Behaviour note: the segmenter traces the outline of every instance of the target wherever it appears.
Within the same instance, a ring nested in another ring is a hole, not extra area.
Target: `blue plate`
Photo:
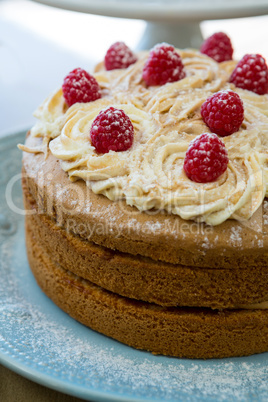
[[[101,401],[268,401],[268,353],[247,357],[205,361],[171,358],[153,355],[149,353],[133,349],[88,329],[71,318],[54,305],[42,292],[37,285],[30,271],[26,258],[23,225],[24,220],[20,182],[21,153],[16,147],[16,143],[24,141],[25,131],[0,139],[0,300],[0,362],[20,374],[36,382],[59,391],[88,400]]]

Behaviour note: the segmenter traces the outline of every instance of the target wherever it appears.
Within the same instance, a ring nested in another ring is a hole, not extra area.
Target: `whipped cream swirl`
[[[126,204],[137,207],[140,211],[157,210],[164,210],[186,219],[217,225],[228,219],[246,220],[250,218],[263,202],[264,197],[268,195],[268,97],[234,87],[228,80],[235,65],[234,61],[218,63],[194,50],[179,51],[185,65],[186,77],[179,81],[161,86],[147,88],[142,79],[142,70],[148,54],[144,52],[139,55],[139,60],[128,68],[123,70],[104,71],[102,63],[97,66],[95,76],[102,90],[102,98],[93,102],[83,104],[79,103],[67,108],[63,98],[61,89],[50,96],[36,112],[38,121],[31,131],[31,135],[43,138],[43,147],[39,149],[22,148],[29,152],[43,152],[48,143],[52,154],[61,161],[61,168],[67,172],[71,180],[83,179],[95,194],[103,194],[111,200],[125,199]],[[229,90],[237,92],[243,101],[245,113],[244,121],[239,131],[227,137],[222,138],[228,151],[229,163],[226,172],[214,182],[205,184],[192,182],[185,174],[183,168],[185,153],[190,143],[197,135],[210,131],[201,118],[200,109],[203,102],[212,94],[220,90]],[[134,125],[134,144],[128,151],[97,154],[90,142],[89,133],[93,121],[100,111],[110,106],[124,110]]]

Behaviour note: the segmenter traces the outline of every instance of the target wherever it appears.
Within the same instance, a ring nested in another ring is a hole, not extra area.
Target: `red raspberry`
[[[215,33],[204,41],[202,45],[201,44],[200,52],[210,57],[219,63],[225,61],[232,60],[233,50],[232,44],[230,39],[226,34],[222,32],[217,32],[219,33]]]
[[[132,146],[134,135],[134,129],[132,123],[130,119],[123,110],[114,108],[115,107],[109,107],[108,109],[102,110],[94,120],[91,127],[90,134],[91,142],[94,147],[98,153],[106,153],[110,151],[115,151],[115,152],[128,150]]]
[[[85,103],[97,100],[97,99],[101,98],[101,94],[99,85],[94,77],[92,76],[84,70],[80,68],[76,68],[67,75],[64,79],[62,87],[63,94],[65,99],[66,103],[70,106],[78,102]]]
[[[157,45],[151,50],[148,58],[144,66],[142,76],[145,81],[147,85],[151,86],[158,85],[163,85],[169,82],[174,82],[183,79],[185,76],[184,66],[181,59],[180,55],[176,52],[174,47],[167,44],[163,43]]]
[[[231,134],[239,130],[244,118],[244,110],[243,103],[241,99],[238,94],[232,91],[228,90],[229,91],[222,91],[218,92],[211,96],[202,104],[201,109],[201,115],[204,121],[213,133],[215,133],[223,137]]]
[[[228,162],[228,154],[224,143],[218,138],[216,134],[204,133],[195,138],[190,144],[186,153],[184,164],[184,170],[188,178],[195,182],[204,183],[215,181],[218,177],[224,173],[227,168]]]
[[[126,44],[123,42],[116,42],[109,48],[105,56],[104,61],[105,66],[106,70],[123,69],[129,67],[129,66],[137,61],[136,57]]]
[[[257,54],[246,54],[239,62],[234,70],[231,75],[230,80],[236,87],[252,91],[260,95],[267,94],[268,92],[268,70],[267,65],[265,59],[261,55]]]

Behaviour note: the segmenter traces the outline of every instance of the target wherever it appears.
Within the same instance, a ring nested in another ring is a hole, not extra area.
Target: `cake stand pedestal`
[[[165,42],[174,45],[175,47],[183,49],[189,47],[195,48],[199,48],[203,40],[203,38],[200,27],[200,24],[196,22],[179,23],[163,22],[147,22],[146,28],[142,37],[139,43],[138,42],[137,50],[149,49],[153,47],[155,44]]]

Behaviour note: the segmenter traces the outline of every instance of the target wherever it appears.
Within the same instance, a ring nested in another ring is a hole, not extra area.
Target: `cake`
[[[77,72],[71,74],[60,89],[48,97],[36,112],[37,122],[28,134],[24,145],[19,145],[23,152],[22,183],[26,215],[25,226],[27,253],[30,266],[39,286],[58,306],[78,321],[92,329],[135,348],[170,356],[205,359],[248,355],[268,351],[268,202],[265,198],[268,194],[268,95],[240,87],[238,82],[231,79],[238,63],[233,60],[218,61],[196,50],[167,49],[172,52],[172,78],[162,83],[159,76],[152,76],[148,60],[152,60],[152,51],[135,55],[121,43],[108,50],[104,61],[98,64],[90,81],[94,88],[94,97],[73,101],[73,97],[82,95],[70,91],[70,83]],[[203,136],[209,141],[219,140],[228,155],[228,161],[216,179],[200,182],[190,179],[184,164],[190,148]],[[218,135],[205,123],[204,103],[219,92],[223,97],[232,94],[240,100],[244,115],[235,131]],[[116,128],[126,124],[127,139],[118,144],[116,139],[100,143],[97,137],[106,135],[101,124],[106,119],[114,119]],[[162,57],[162,48],[171,46],[163,44],[153,49],[154,56]],[[160,78],[169,74],[166,64]],[[121,115],[127,116],[127,120],[122,120]]]

